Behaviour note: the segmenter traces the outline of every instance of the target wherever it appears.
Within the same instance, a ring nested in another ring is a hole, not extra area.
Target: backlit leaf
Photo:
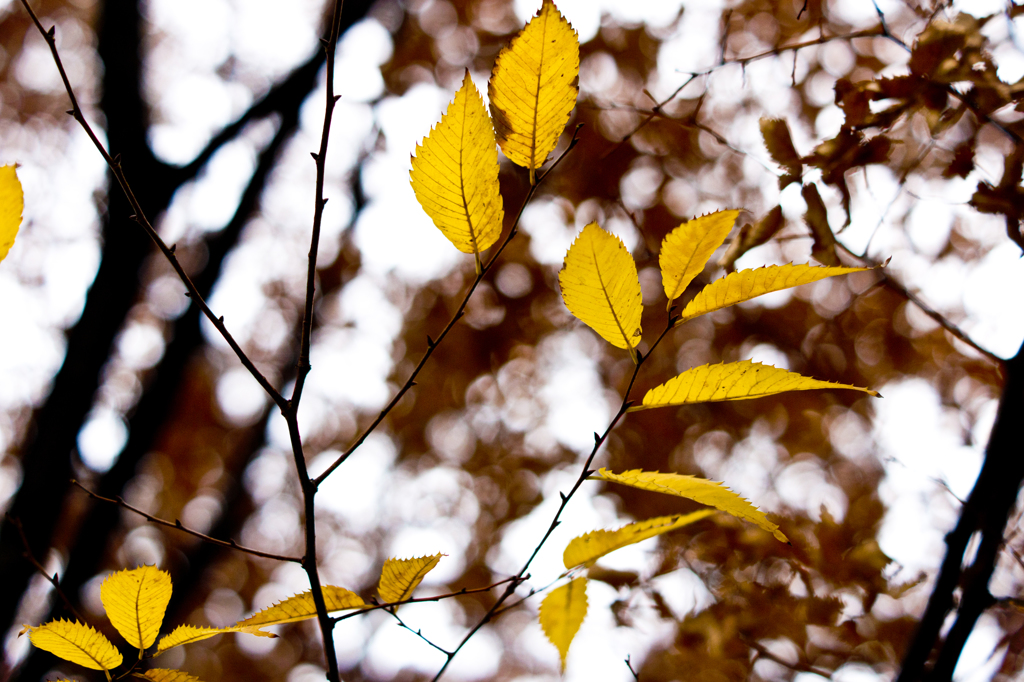
[[[586,591],[587,578],[579,577],[552,591],[541,603],[539,616],[540,624],[546,636],[559,650],[562,670],[564,672],[568,650],[586,615],[588,605]]]
[[[21,184],[16,174],[15,166],[11,165],[0,166],[0,261],[4,260],[13,245],[21,223],[24,204],[23,192]]]
[[[112,574],[103,581],[100,591],[101,600],[112,624],[128,643],[140,650],[148,649],[156,641],[172,591],[170,574],[153,566],[143,566],[130,570],[123,570]]]
[[[482,99],[467,70],[462,86],[438,124],[416,149],[416,154],[412,159],[411,183],[419,203],[441,231],[460,251],[477,256],[496,242],[502,230],[503,206],[498,183],[499,166],[494,131]]]
[[[28,631],[32,644],[63,659],[91,669],[109,671],[119,666],[123,659],[121,654],[107,638],[88,625],[61,619],[47,623],[38,627],[24,626],[22,633]]]
[[[553,151],[574,107],[578,93],[579,43],[576,33],[550,0],[545,0],[539,12],[497,57],[488,88],[491,111],[498,143],[506,156],[516,164],[528,168],[533,182],[535,170],[541,167],[549,154]]]
[[[769,293],[821,280],[830,277],[868,270],[870,268],[840,267],[822,267],[805,264],[788,264],[780,266],[765,266],[761,268],[744,270],[731,273],[709,284],[694,297],[685,307],[681,315],[680,323],[710,312]]]
[[[700,520],[716,512],[713,510],[701,510],[693,513],[658,517],[627,525],[617,530],[596,530],[575,538],[568,544],[563,554],[564,566],[569,569],[579,565],[590,566],[600,558],[615,550],[667,532],[672,531]]]
[[[198,678],[179,670],[167,669],[151,669],[141,673],[134,673],[134,676],[143,679],[151,680],[153,682],[202,682]]]
[[[641,341],[642,296],[635,262],[620,239],[602,229],[594,222],[583,229],[568,251],[559,278],[564,301],[570,312],[617,348],[632,349]]]
[[[766,515],[748,501],[732,491],[722,483],[685,475],[644,471],[638,469],[616,474],[602,467],[593,479],[619,483],[640,489],[682,497],[719,509],[739,518],[748,521],[773,534],[779,541],[788,543],[786,536],[778,529],[778,525],[769,521]]]
[[[300,621],[315,618],[317,614],[311,591],[306,591],[260,611],[232,626],[229,630],[249,633],[259,636],[276,637],[276,635],[259,629],[267,626]],[[344,588],[326,585],[322,589],[328,612],[360,608],[366,604],[358,595]]]
[[[225,628],[205,627],[186,625],[180,625],[160,639],[157,648],[156,655],[162,654],[169,649],[178,646],[204,640],[220,634],[232,631],[232,628]]]
[[[723,243],[733,226],[739,214],[739,210],[725,210],[702,216],[681,224],[666,236],[662,243],[659,258],[659,263],[662,273],[663,285],[670,307],[673,300],[680,296],[695,277],[701,272],[713,253]]]
[[[861,391],[874,396],[879,395],[876,391],[856,386],[818,380],[782,369],[747,360],[736,362],[703,365],[689,370],[650,390],[645,394],[642,405],[634,407],[631,411],[667,406],[757,398],[789,391],[824,389],[847,389]]]
[[[379,596],[383,602],[390,603],[402,601],[409,598],[428,572],[436,566],[441,557],[446,555],[439,553],[434,555],[405,559],[390,558],[384,564],[378,588]]]

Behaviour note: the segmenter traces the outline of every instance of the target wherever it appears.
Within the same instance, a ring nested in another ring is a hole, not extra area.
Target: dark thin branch
[[[172,522],[152,515],[128,503],[121,497],[110,498],[97,494],[76,480],[72,479],[72,483],[94,499],[119,506],[143,517],[151,523],[180,531],[193,536],[207,543],[235,550],[255,556],[285,562],[302,563],[302,558],[266,552],[241,545],[232,540],[225,541],[210,536],[185,526],[178,520]]]
[[[387,612],[396,619],[399,625],[403,628],[414,634],[426,643],[446,656],[450,660],[453,655],[453,653],[445,649],[422,634],[421,630],[412,628],[402,620],[395,609],[387,609]]]
[[[624,661],[633,677],[636,682],[639,682],[639,676],[638,672],[633,669],[631,662],[631,658],[628,654]]]
[[[330,682],[341,682],[333,635],[334,622],[330,617],[323,593],[317,563],[315,512],[315,499],[317,485],[308,474],[298,420],[298,409],[307,375],[310,369],[309,361],[315,293],[316,265],[324,206],[327,201],[324,197],[324,184],[331,125],[335,106],[340,96],[335,96],[334,88],[336,51],[341,31],[341,18],[345,0],[335,0],[328,38],[322,41],[326,56],[326,89],[324,118],[319,151],[313,154],[316,170],[314,212],[307,266],[306,289],[295,381],[291,397],[280,407],[287,424],[294,462],[302,493],[304,517],[304,540],[305,552],[301,563],[309,581],[322,641],[327,669],[327,677]]]
[[[395,602],[381,603],[366,606],[359,610],[331,619],[337,622],[374,610],[383,609],[391,609],[406,604],[436,602],[464,595],[487,592],[497,587],[508,583],[517,581],[517,577],[513,576],[484,587],[474,588],[467,588],[454,592],[427,597],[411,598]]]
[[[561,515],[574,495],[593,472],[590,468],[598,452],[614,428],[625,415],[632,403],[629,397],[642,366],[665,337],[674,327],[678,318],[671,312],[666,326],[645,355],[635,351],[636,363],[618,410],[602,434],[595,433],[595,443],[581,470],[580,474],[568,493],[560,493],[561,503],[546,531],[516,576],[517,581],[510,584],[495,603],[465,636],[433,679],[436,682],[441,678],[454,657],[476,633],[481,628],[493,618],[504,602],[513,595],[518,583],[522,581],[534,559],[554,531],[560,524]]]
[[[314,484],[319,485],[354,453],[387,416],[415,383],[416,378],[438,346],[462,317],[472,295],[483,279],[496,263],[501,254],[516,235],[521,217],[526,207],[534,196],[542,183],[578,143],[581,126],[577,126],[569,145],[542,175],[530,187],[517,213],[510,231],[497,250],[481,268],[456,311],[436,339],[429,339],[426,351],[403,385],[391,400],[349,448],[343,453],[322,473],[314,479]]]
[[[5,514],[7,521],[17,529],[24,548],[23,555],[52,586],[55,592],[62,601],[70,614],[78,621],[82,623],[87,623],[86,619],[77,611],[60,586],[58,574],[50,576],[44,566],[36,559],[31,550],[31,546],[25,533],[21,521],[17,518],[9,514]]]
[[[856,254],[840,242],[836,242],[837,246],[850,256],[869,266],[877,269],[885,286],[899,294],[915,305],[931,319],[955,337],[998,365],[1002,365],[1005,360],[984,348],[971,339],[966,333],[940,313],[930,306],[896,279],[886,268],[880,267],[882,264],[864,254]]]
[[[644,119],[630,132],[624,136],[617,145],[603,155],[602,158],[606,158],[643,129],[656,117],[660,115],[661,109],[672,101],[692,82],[699,77],[706,76],[726,65],[737,64],[744,67],[749,64],[773,56],[778,56],[785,52],[792,51],[797,51],[804,48],[828,43],[837,40],[852,40],[857,38],[874,37],[891,37],[884,27],[864,30],[851,33],[831,36],[821,36],[815,39],[778,47],[770,50],[743,58],[729,59],[722,58],[719,63],[702,71],[690,72],[686,80],[664,99],[656,104]]]
[[[133,210],[133,215],[129,217],[140,226],[164,255],[188,290],[189,297],[196,303],[232,349],[241,362],[279,407],[285,406],[286,401],[247,356],[224,325],[223,317],[216,317],[176,257],[174,246],[168,246],[150,223],[129,184],[120,163],[120,155],[111,156],[97,136],[83,114],[60,57],[55,40],[55,27],[45,30],[27,0],[20,1],[48,45],[72,105],[70,113],[81,126],[103,158],[120,186]]]

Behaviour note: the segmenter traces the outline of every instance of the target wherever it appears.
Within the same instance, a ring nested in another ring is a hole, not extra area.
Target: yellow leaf
[[[568,569],[581,565],[588,567],[593,565],[598,559],[615,550],[667,532],[672,531],[700,520],[715,513],[715,510],[702,510],[692,513],[658,517],[627,525],[617,530],[596,530],[575,538],[568,544],[563,554],[564,565]]]
[[[123,659],[121,654],[107,638],[89,626],[76,621],[72,622],[61,619],[36,627],[25,625],[21,633],[28,631],[32,644],[63,659],[91,669],[109,671],[119,666]]]
[[[143,566],[135,569],[116,572],[107,577],[101,585],[100,596],[108,617],[119,633],[133,646],[141,651],[147,649],[156,641],[164,615],[172,593],[171,575],[153,566]]]
[[[673,300],[681,296],[692,280],[701,272],[716,249],[721,246],[731,230],[739,214],[739,210],[723,210],[683,223],[667,235],[662,243],[659,258],[659,264],[662,272],[663,284],[670,308]]]
[[[739,518],[748,521],[773,534],[776,539],[788,543],[786,536],[778,529],[778,525],[769,521],[764,513],[759,510],[748,501],[732,491],[722,483],[687,475],[643,471],[638,469],[616,474],[602,467],[593,479],[619,483],[640,489],[682,497],[719,509]]]
[[[16,174],[15,166],[5,165],[0,168],[0,261],[4,260],[13,245],[21,223],[24,204],[23,192],[21,184]]]
[[[861,391],[877,397],[877,391],[856,386],[818,380],[772,366],[746,360],[740,362],[703,365],[689,370],[650,390],[644,396],[642,405],[630,409],[635,410],[688,404],[757,398],[789,391],[824,389],[845,389]]]
[[[683,310],[679,324],[695,317],[751,299],[761,295],[817,281],[834,276],[869,270],[869,268],[833,267],[822,267],[805,264],[788,264],[780,266],[768,266],[734,272],[709,284],[690,301]]]
[[[409,598],[428,572],[436,566],[441,557],[446,555],[439,553],[434,555],[407,559],[390,558],[384,564],[378,588],[378,592],[382,601],[388,603],[398,602]]]
[[[153,682],[202,682],[198,678],[179,670],[167,669],[151,669],[141,673],[134,673],[134,676],[143,679],[151,680]]]
[[[564,301],[569,311],[614,346],[631,350],[641,341],[642,296],[635,262],[620,239],[602,229],[594,222],[584,228],[568,251],[559,278]]]
[[[416,154],[412,159],[411,183],[419,203],[441,231],[460,251],[477,256],[496,242],[501,233],[504,215],[498,180],[499,167],[494,132],[482,99],[467,70],[462,86],[439,123],[416,149]]]
[[[499,145],[506,156],[514,163],[530,170],[532,185],[535,174],[555,147],[575,104],[578,93],[579,45],[577,34],[550,0],[545,0],[538,13],[497,57],[488,88],[490,106]]]
[[[552,591],[543,601],[540,607],[539,620],[544,633],[559,651],[561,659],[561,668],[564,673],[568,650],[586,615],[588,605],[586,591],[586,578],[579,577]]]
[[[311,591],[306,591],[267,608],[235,624],[229,630],[249,633],[259,636],[276,637],[276,635],[259,629],[267,626],[300,621],[315,618],[317,614]],[[358,595],[344,588],[326,585],[322,589],[328,612],[360,608],[366,604]]]
[[[231,628],[202,627],[187,625],[180,625],[160,639],[157,648],[156,655],[161,654],[171,648],[182,645],[201,641],[226,632],[232,632]]]

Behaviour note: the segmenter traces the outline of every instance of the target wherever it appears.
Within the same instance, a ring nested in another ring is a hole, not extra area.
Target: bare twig
[[[280,408],[287,404],[284,398],[255,365],[237,343],[224,324],[224,318],[214,314],[176,257],[174,245],[168,246],[159,235],[146,216],[127,180],[121,165],[119,154],[111,155],[103,145],[86,119],[71,85],[57,49],[55,39],[55,27],[45,29],[27,0],[20,1],[47,44],[73,107],[68,112],[79,123],[103,158],[125,195],[134,212],[130,218],[140,226],[164,255],[187,289],[188,295],[199,307],[225,340],[243,365]]]
[[[413,633],[423,641],[435,649],[444,654],[450,659],[453,654],[423,635],[420,629],[413,629],[401,619],[396,610],[392,608],[386,611],[397,620],[399,626]]]
[[[760,657],[770,660],[788,669],[798,672],[803,672],[810,673],[821,676],[827,679],[832,679],[832,672],[826,669],[808,665],[801,663],[791,663],[774,654],[757,642],[749,640],[744,637],[743,642],[749,647],[757,652]]]
[[[78,487],[95,500],[117,505],[144,518],[149,522],[165,527],[174,529],[195,537],[207,543],[235,550],[255,556],[285,562],[302,563],[302,558],[266,552],[241,545],[232,540],[227,541],[212,537],[183,525],[178,519],[172,522],[152,515],[128,503],[119,496],[111,498],[100,495],[86,487],[77,480],[72,479],[72,483]]]
[[[75,608],[61,588],[57,572],[52,576],[49,575],[46,569],[35,557],[31,551],[29,542],[22,525],[20,519],[9,514],[5,514],[7,520],[17,529],[24,548],[23,555],[52,586],[55,592],[62,601],[69,612],[78,622],[85,623],[87,622]]]
[[[998,365],[1002,366],[1005,360],[979,345],[954,323],[926,303],[916,294],[911,291],[884,268],[878,267],[882,264],[864,254],[857,254],[841,243],[836,241],[837,246],[850,256],[871,267],[878,268],[877,272],[882,276],[884,285],[904,297],[915,305],[930,318],[955,337]]]
[[[357,611],[334,617],[333,621],[338,622],[373,610],[384,609],[392,609],[405,604],[436,602],[464,595],[487,592],[499,586],[513,582],[522,582],[513,576],[487,586],[476,588],[467,588],[454,592],[427,597],[411,598],[395,602],[381,603],[366,606]]]
[[[628,654],[624,661],[633,677],[636,682],[639,682],[639,676],[638,672],[633,669],[631,662],[631,658]]]
[[[429,337],[426,351],[403,385],[373,421],[343,454],[339,456],[331,465],[313,481],[317,486],[321,483],[353,454],[394,408],[402,398],[415,384],[415,380],[435,350],[462,316],[471,297],[483,279],[496,263],[501,254],[516,235],[521,217],[526,207],[535,195],[541,184],[575,146],[578,142],[581,125],[577,127],[569,144],[562,153],[529,189],[518,211],[510,231],[497,250],[480,269],[474,281],[470,286],[456,311],[436,339]]]
[[[504,602],[513,595],[518,583],[522,581],[534,559],[554,531],[561,523],[560,518],[569,502],[584,482],[594,473],[590,468],[599,450],[617,424],[624,416],[632,404],[629,397],[642,366],[665,337],[674,327],[678,318],[671,308],[666,326],[645,355],[636,350],[636,363],[618,410],[602,434],[594,433],[595,443],[581,470],[580,474],[568,493],[559,492],[561,503],[549,526],[516,576],[517,581],[510,584],[498,599],[470,631],[464,637],[435,676],[434,682],[440,679],[455,656],[474,635],[481,628],[493,618]]]

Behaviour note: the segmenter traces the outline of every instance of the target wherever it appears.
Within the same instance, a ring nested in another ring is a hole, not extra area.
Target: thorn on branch
[[[594,439],[596,444],[601,442],[601,436],[596,432],[593,433]]]
[[[559,495],[562,501],[565,502],[567,499],[566,495],[561,491],[559,491]]]
[[[314,152],[310,152],[311,157],[312,157],[315,162],[319,162],[319,157],[318,153]]]
[[[335,95],[333,99],[334,103],[336,103],[341,99],[341,95]]]
[[[177,243],[173,244],[169,247],[169,251],[172,255],[176,253],[176,244]]]
[[[427,335],[427,340],[428,346],[429,348],[433,348],[435,346],[435,342],[430,335]]]
[[[74,109],[70,109],[65,111],[65,113],[69,115],[74,117],[76,114],[75,110]]]
[[[47,39],[51,41],[54,39],[55,35],[55,25],[52,25],[47,31],[46,33]]]

